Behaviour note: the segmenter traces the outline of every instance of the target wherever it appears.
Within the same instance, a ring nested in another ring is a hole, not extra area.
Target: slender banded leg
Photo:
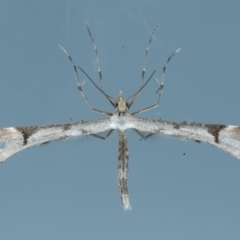
[[[134,94],[128,98],[128,99],[132,98],[131,102],[129,104],[129,108],[130,108],[132,104],[133,104],[136,99],[138,95],[141,91],[146,85],[150,80],[152,76],[154,73],[151,75],[146,83],[144,83],[144,79],[145,75],[147,62],[149,50],[152,42],[153,37],[158,27],[159,26],[155,26],[149,39],[148,45],[146,50],[145,55],[144,63],[141,76],[142,76],[142,83],[140,89]]]
[[[132,129],[141,137],[140,140],[147,138],[146,137],[146,136],[136,129]]]
[[[162,79],[160,84],[159,81],[156,79],[160,86],[159,87],[157,91],[156,92],[157,94],[159,90],[161,92],[162,91],[164,82],[165,74],[167,67],[167,66],[170,61],[181,49],[182,48],[178,48],[177,50],[170,55],[165,64],[162,71]],[[161,97],[161,93],[159,95],[159,97]]]
[[[170,61],[174,56],[177,53],[182,49],[180,48],[179,48],[174,52],[173,52],[167,60],[163,68],[162,75],[162,77],[161,84],[157,78],[156,79],[159,85],[159,87],[157,91],[155,92],[158,93],[159,91],[158,102],[155,106],[151,107],[153,108],[156,107],[160,104],[160,100],[162,93],[164,85],[164,81],[165,73],[167,66]],[[149,137],[153,135],[153,133],[150,133],[148,134],[144,137],[139,140],[145,139],[143,140],[145,140]],[[136,113],[144,112],[142,111],[150,110],[148,109],[143,109]],[[134,114],[136,114],[135,112]]]
[[[105,136],[101,136],[96,134],[92,134],[90,135],[100,139],[105,140],[109,139],[108,138],[114,130],[115,129],[110,129],[112,130],[109,130],[107,134]],[[144,136],[143,138],[145,138]]]
[[[142,85],[144,84],[144,80],[146,69],[147,62],[148,56],[148,54],[152,40],[155,33],[158,27],[159,26],[155,26],[155,28],[153,30],[149,40],[145,55],[144,63],[142,71]]]
[[[66,54],[70,61],[73,66],[74,70],[77,83],[78,87],[81,86],[82,88],[82,85],[80,83],[78,74],[76,65],[75,64],[72,58],[68,52],[62,47],[64,46],[59,45],[59,46],[64,53]]]
[[[150,106],[137,111],[132,113],[132,115],[133,115],[147,111],[156,107],[159,106],[161,97],[164,84],[164,82],[165,72],[168,64],[173,57],[177,53],[182,49],[180,48],[177,49],[177,50],[173,52],[167,60],[163,68],[162,77],[161,83],[159,82],[157,78],[156,79],[159,85],[159,87],[157,91],[155,92],[157,93],[159,92],[158,96],[158,100],[157,103]]]
[[[107,99],[114,108],[115,108],[116,99],[112,97],[105,93],[102,86],[102,72],[100,66],[98,52],[98,50],[95,43],[94,39],[90,30],[87,24],[86,26],[87,30],[90,38],[92,42],[95,52],[96,60],[98,71],[99,79],[100,83],[100,87],[97,86],[97,85],[88,75],[82,68],[78,66],[78,67],[83,73],[92,83]]]
[[[83,87],[84,81],[81,85],[80,83],[78,74],[76,65],[75,64],[72,58],[68,52],[60,45],[59,46],[62,50],[67,56],[73,66],[74,70],[77,83],[78,87],[78,89],[81,93],[87,104],[92,111],[104,114],[111,116],[112,116],[112,113],[107,112],[102,110],[97,109],[92,107],[87,98],[85,94],[84,95]]]
[[[98,73],[100,82],[100,87],[103,91],[102,86],[102,74],[100,66],[98,54],[98,50],[94,41],[94,39],[88,26],[87,24],[86,26],[87,30],[92,42],[95,52],[96,57],[96,61],[98,69]]]

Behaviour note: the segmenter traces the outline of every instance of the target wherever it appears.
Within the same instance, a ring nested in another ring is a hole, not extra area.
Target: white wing
[[[207,124],[187,123],[185,122],[181,123],[162,121],[158,121],[146,119],[139,119],[135,118],[132,123],[134,128],[140,131],[147,132],[155,134],[160,134],[174,137],[187,140],[192,140],[199,143],[201,142],[210,144],[215,146],[229,153],[238,159],[240,159],[240,126],[223,125]]]
[[[13,127],[0,129],[0,162],[2,162],[13,155],[27,148],[32,147],[51,142],[66,139],[85,135],[94,134],[108,130],[109,130],[109,119],[101,119],[103,120],[98,120],[79,123],[58,125],[54,125],[38,127]]]
[[[217,147],[229,153],[238,159],[240,159],[240,126],[206,124],[188,123],[185,122],[181,123],[143,119],[135,118],[128,113],[123,116],[119,116],[115,114],[108,119],[105,119],[80,123],[57,125],[38,127],[15,127],[0,129],[0,162],[2,162],[13,155],[27,148],[39,145],[53,141],[76,137],[84,135],[94,134],[112,129],[116,129],[121,132],[123,132],[129,129],[135,129],[139,131],[170,136],[182,139],[198,142],[208,143]]]

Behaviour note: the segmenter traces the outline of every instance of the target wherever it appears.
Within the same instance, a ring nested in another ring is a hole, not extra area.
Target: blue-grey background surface
[[[141,84],[141,72],[147,45],[151,32],[155,25],[160,25],[150,50],[146,76],[156,69],[156,76],[160,78],[163,65],[170,54],[179,47],[183,48],[172,60],[167,69],[164,90],[160,107],[140,115],[144,117],[177,121],[186,121],[240,125],[239,103],[240,73],[239,66],[240,44],[240,1],[216,1],[161,0],[83,1],[71,0],[67,1],[4,0],[0,1],[0,27],[1,31],[0,46],[0,127],[58,124],[106,117],[90,111],[77,89],[74,72],[69,61],[57,44],[62,44],[68,51],[76,62],[98,83],[98,78],[94,50],[84,25],[89,25],[99,51],[100,62],[103,74],[103,86],[107,93],[116,98],[121,89],[126,96],[133,94]],[[136,239],[140,240],[149,239],[240,239],[240,162],[228,154],[211,146],[162,137],[153,137],[145,141],[138,141],[140,137],[129,130],[128,134],[130,157],[129,186],[131,204],[134,210],[124,213],[117,186],[117,168],[118,140],[116,132],[106,141],[90,137],[59,142],[23,151],[0,165],[0,239],[8,240],[77,239]],[[89,100],[94,107],[112,111],[111,106],[88,80],[84,86]],[[132,110],[146,106],[156,101],[156,83],[153,79],[137,100]]]

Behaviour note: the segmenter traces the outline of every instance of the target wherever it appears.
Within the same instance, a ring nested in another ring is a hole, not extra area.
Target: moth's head
[[[119,115],[123,114],[124,115],[127,111],[128,113],[128,104],[126,100],[124,98],[122,91],[120,91],[119,94],[118,99],[116,103],[116,113],[117,111]]]

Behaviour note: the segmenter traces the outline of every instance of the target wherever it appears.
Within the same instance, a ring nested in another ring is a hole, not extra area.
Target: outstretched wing
[[[51,142],[80,136],[94,134],[98,133],[103,132],[110,129],[109,124],[109,119],[102,119],[100,120],[90,121],[71,124],[55,125],[45,126],[17,127],[13,127],[0,129],[0,162],[2,162],[13,155],[27,148],[32,147]]]
[[[155,134],[160,134],[174,137],[187,140],[192,140],[199,143],[201,142],[210,144],[215,146],[227,152],[232,155],[238,159],[240,159],[240,126],[224,125],[207,124],[187,123],[186,122],[180,123],[143,119],[134,118],[132,121],[134,128],[140,131],[147,132]]]

